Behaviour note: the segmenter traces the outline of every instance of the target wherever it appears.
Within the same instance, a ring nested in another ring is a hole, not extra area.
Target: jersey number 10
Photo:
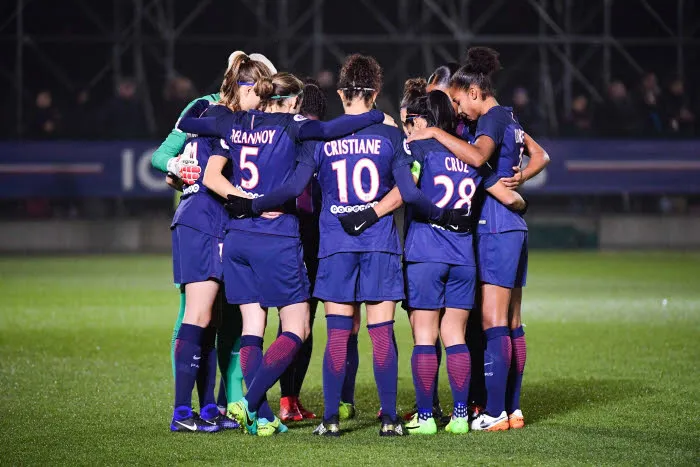
[[[367,158],[361,158],[355,165],[352,171],[352,183],[355,194],[359,200],[366,203],[374,201],[379,189],[379,175],[378,170],[374,162]],[[331,167],[336,172],[339,202],[348,203],[347,159],[343,159],[332,163]],[[365,169],[368,171],[370,179],[370,186],[369,191],[365,191],[362,182],[362,174]]]

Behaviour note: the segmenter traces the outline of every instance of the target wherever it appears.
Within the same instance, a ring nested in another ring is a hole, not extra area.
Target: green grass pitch
[[[0,410],[1,430],[0,464],[199,464],[316,465],[619,464],[700,464],[700,253],[535,253],[531,255],[529,281],[524,300],[524,319],[528,341],[528,359],[524,381],[523,408],[528,424],[524,430],[451,436],[441,431],[436,437],[379,438],[375,416],[378,404],[372,373],[370,342],[365,330],[360,335],[361,358],[357,395],[359,418],[342,426],[348,431],[339,440],[311,437],[313,423],[292,424],[289,433],[264,440],[231,432],[208,435],[171,434],[168,429],[173,394],[168,345],[179,299],[170,282],[170,261],[165,257],[0,258]],[[410,409],[414,399],[410,369],[411,337],[405,312],[397,310],[397,336],[400,352],[399,409]],[[316,320],[316,348],[302,395],[306,406],[322,412],[321,371],[325,327],[323,318]],[[451,399],[443,364],[440,384],[441,398],[447,410]],[[276,406],[279,392],[276,386],[271,394],[271,405]],[[269,329],[277,329],[275,313],[271,313]]]

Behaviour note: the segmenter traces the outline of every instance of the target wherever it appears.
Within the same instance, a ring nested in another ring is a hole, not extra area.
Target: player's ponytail
[[[271,77],[265,77],[258,80],[255,84],[253,90],[257,96],[259,96],[261,100],[261,107],[264,107],[265,104],[273,94],[274,90],[273,82]]]
[[[479,87],[482,93],[482,99],[494,94],[494,88],[492,80],[492,74],[501,68],[498,52],[490,48],[484,47],[473,47],[468,50],[466,63],[453,75],[450,81],[450,86],[467,90],[473,85]]]
[[[400,104],[400,108],[407,108],[408,104],[413,101],[422,96],[426,96],[426,89],[427,83],[424,78],[409,78],[404,84],[403,96]]]
[[[318,82],[310,78],[304,79],[303,95],[299,113],[305,117],[313,119],[323,120],[325,117],[327,106],[327,99],[325,94],[321,88]]]
[[[349,106],[354,99],[360,97],[369,107],[372,103],[372,100],[375,94],[380,92],[382,84],[383,74],[381,67],[374,57],[358,54],[354,54],[347,57],[341,69],[338,84],[338,89],[341,90],[346,105]]]
[[[459,64],[455,62],[449,62],[449,63],[439,66],[430,76],[427,81],[427,84],[435,87],[443,89],[449,87],[451,78],[454,73],[459,69]]]
[[[245,53],[239,52],[231,59],[220,88],[220,102],[235,111],[240,110],[240,100],[239,91],[242,86],[254,86],[259,80],[270,77],[270,71],[263,63],[253,60]]]
[[[409,103],[406,109],[408,116],[425,118],[429,126],[439,128],[448,133],[455,134],[456,122],[454,111],[448,96],[443,91],[434,90],[426,95],[418,97]]]

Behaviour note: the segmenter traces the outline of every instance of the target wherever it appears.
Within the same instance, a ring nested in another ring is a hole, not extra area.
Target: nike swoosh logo
[[[457,225],[450,225],[448,226],[455,230],[458,230],[459,228],[459,226]]]
[[[210,425],[215,425],[218,424],[214,421],[211,421],[202,419],[204,422]]]
[[[200,360],[201,358],[201,356],[197,357],[199,356],[193,356],[193,359],[196,360]]]
[[[197,430],[196,424],[188,425],[179,421],[176,421],[178,424],[190,430],[191,431],[196,431],[196,428]]]
[[[247,410],[245,411],[246,421],[246,425],[248,426],[252,426],[254,422],[254,421],[250,419],[249,415]]]
[[[358,226],[354,226],[354,230],[357,231],[361,229],[364,224],[365,226],[366,222],[366,221],[364,222]]]

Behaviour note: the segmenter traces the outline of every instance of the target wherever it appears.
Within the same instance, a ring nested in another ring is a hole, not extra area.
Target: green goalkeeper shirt
[[[152,156],[152,166],[157,169],[163,172],[167,172],[167,163],[170,158],[178,156],[181,152],[187,138],[187,134],[174,127]],[[190,102],[183,110],[180,115],[181,118],[193,104],[198,100],[205,99],[211,102],[215,102],[219,100],[220,94],[216,93],[200,97]]]

